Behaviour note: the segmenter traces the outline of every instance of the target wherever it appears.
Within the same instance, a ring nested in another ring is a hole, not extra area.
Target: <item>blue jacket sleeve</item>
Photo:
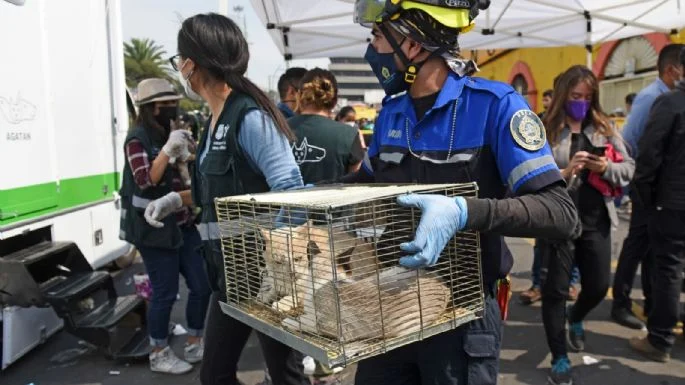
[[[530,111],[522,97],[512,92],[503,97],[498,104],[493,104],[494,112],[488,122],[489,133],[500,175],[502,179],[516,196],[503,199],[487,199],[467,198],[467,228],[484,232],[490,232],[506,236],[565,239],[577,236],[580,230],[577,211],[567,191],[559,170],[555,163],[548,145],[542,141],[544,128],[536,115]]]
[[[278,131],[271,117],[260,110],[255,110],[246,114],[242,122],[238,140],[250,163],[264,176],[269,187],[274,191],[287,190],[303,186],[303,180],[289,144],[287,138]]]
[[[560,172],[552,155],[551,149],[545,141],[545,128],[537,115],[530,111],[524,99],[517,93],[512,92],[501,98],[488,123],[490,139],[494,150],[501,179],[514,192],[518,195],[536,191],[562,180]]]

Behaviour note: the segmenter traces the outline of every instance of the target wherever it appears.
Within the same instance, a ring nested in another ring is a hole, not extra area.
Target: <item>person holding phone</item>
[[[567,355],[567,346],[574,351],[584,351],[585,338],[582,320],[604,299],[610,284],[611,228],[618,225],[618,218],[613,200],[630,181],[634,172],[635,162],[628,154],[621,138],[600,107],[598,82],[591,70],[584,66],[577,65],[570,68],[559,77],[551,105],[545,117],[544,122],[554,158],[567,184],[569,193],[575,202],[583,229],[580,237],[573,241],[555,241],[547,239],[539,239],[543,263],[547,268],[547,274],[542,283],[542,303],[543,321],[552,357],[552,369],[549,380],[553,384],[572,384],[571,367]],[[580,269],[581,290],[575,304],[565,309],[574,261]],[[569,326],[567,338],[565,328],[566,321]]]

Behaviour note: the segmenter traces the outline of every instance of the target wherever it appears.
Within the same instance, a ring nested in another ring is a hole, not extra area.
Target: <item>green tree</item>
[[[132,38],[130,42],[124,42],[124,60],[127,84],[132,87],[145,78],[157,77],[171,80],[168,62],[166,59],[166,52],[161,45],[157,45],[152,39],[142,39]]]
[[[195,101],[188,98],[184,98],[179,101],[179,107],[182,111],[186,111],[186,112],[198,110],[203,110],[204,106],[204,103],[200,101]]]

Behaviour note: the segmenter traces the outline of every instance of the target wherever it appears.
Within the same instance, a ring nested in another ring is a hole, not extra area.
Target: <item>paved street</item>
[[[78,340],[62,331],[46,343],[0,374],[0,384],[5,385],[95,385],[128,384],[165,385],[198,384],[199,369],[183,376],[171,376],[150,373],[146,363],[124,365],[109,361],[96,352],[91,352],[79,345]],[[648,363],[628,349],[627,339],[642,333],[621,327],[608,320],[611,301],[607,299],[589,315],[586,325],[588,331],[587,350],[584,354],[572,354],[571,359],[577,367],[578,384],[589,385],[593,384],[612,385],[636,384],[645,385],[685,385],[685,344],[681,338],[677,343],[670,364]],[[518,292],[527,289],[529,285],[529,270],[532,263],[532,249],[530,240],[509,238],[508,242],[516,259],[513,274],[513,288],[515,292],[510,307],[510,316],[505,329],[504,346],[501,355],[500,385],[545,384],[550,361],[542,324],[539,303],[528,308],[517,303]],[[258,345],[253,337],[244,353],[241,362],[241,377],[247,385],[252,385],[263,379],[263,365]],[[624,223],[614,237],[614,266],[626,228]],[[183,337],[176,337],[172,343],[177,352],[182,352]],[[183,308],[177,305],[173,319],[181,322]],[[121,277],[119,284],[124,288],[133,289],[126,277]],[[585,355],[600,362],[590,365],[582,364]],[[349,384],[353,375],[349,369],[344,382]],[[640,290],[633,292],[639,306]]]

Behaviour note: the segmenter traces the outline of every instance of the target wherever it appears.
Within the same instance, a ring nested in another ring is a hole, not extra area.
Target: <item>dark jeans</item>
[[[648,229],[649,211],[637,204],[633,204],[628,234],[624,241],[622,249],[619,257],[613,284],[613,307],[618,308],[631,309],[632,305],[630,295],[637,270],[639,264],[641,264],[641,276],[642,288],[645,299],[645,314],[648,314],[651,304],[651,290],[650,267],[653,263],[649,250],[649,240]]]
[[[608,291],[610,280],[610,271],[611,251],[610,230],[608,226],[600,231],[584,231],[578,239],[573,241],[550,242],[542,239],[541,252],[543,263],[547,268],[547,275],[543,277],[542,292],[542,305],[543,321],[549,346],[554,360],[567,354],[565,332],[566,316],[566,302],[571,276],[571,272],[574,260],[580,270],[581,284],[581,290],[577,300],[568,315],[568,322],[573,323],[582,321],[590,311],[602,301]]]
[[[652,345],[663,351],[670,351],[675,341],[673,330],[678,320],[680,311],[679,300],[682,282],[682,273],[685,266],[685,211],[679,211],[667,209],[653,211],[650,217],[649,226],[650,245],[652,249],[654,265],[652,278],[652,307],[648,317],[647,327],[649,332],[648,338]]]
[[[500,311],[496,301],[491,295],[486,300],[484,318],[469,323],[459,328],[391,351],[382,355],[369,358],[358,363],[355,384],[364,385],[488,385],[497,383],[499,350],[501,346],[502,328]]]
[[[536,243],[533,248],[534,256],[532,268],[531,270],[532,274],[532,283],[533,287],[537,288],[541,288],[541,276],[542,260],[539,248]],[[578,283],[580,279],[580,273],[578,268],[575,264],[572,271],[571,284],[574,285]]]
[[[238,385],[237,375],[237,365],[244,347],[252,331],[250,327],[224,314],[221,310],[218,301],[223,296],[215,291],[211,298],[205,334],[205,348],[200,376],[201,384],[206,385]],[[264,335],[257,333],[272,383],[276,385],[310,385],[309,381],[303,373],[303,355],[286,346]]]
[[[201,336],[204,326],[207,309],[211,292],[209,286],[203,260],[198,251],[201,241],[195,225],[182,228],[183,236],[183,246],[175,250],[137,246],[141,255],[152,287],[152,296],[148,310],[148,326],[151,344],[160,347],[165,347],[168,343],[169,321],[172,308],[176,300],[179,288],[179,272],[184,278],[189,291],[186,307],[186,318],[189,336]]]

